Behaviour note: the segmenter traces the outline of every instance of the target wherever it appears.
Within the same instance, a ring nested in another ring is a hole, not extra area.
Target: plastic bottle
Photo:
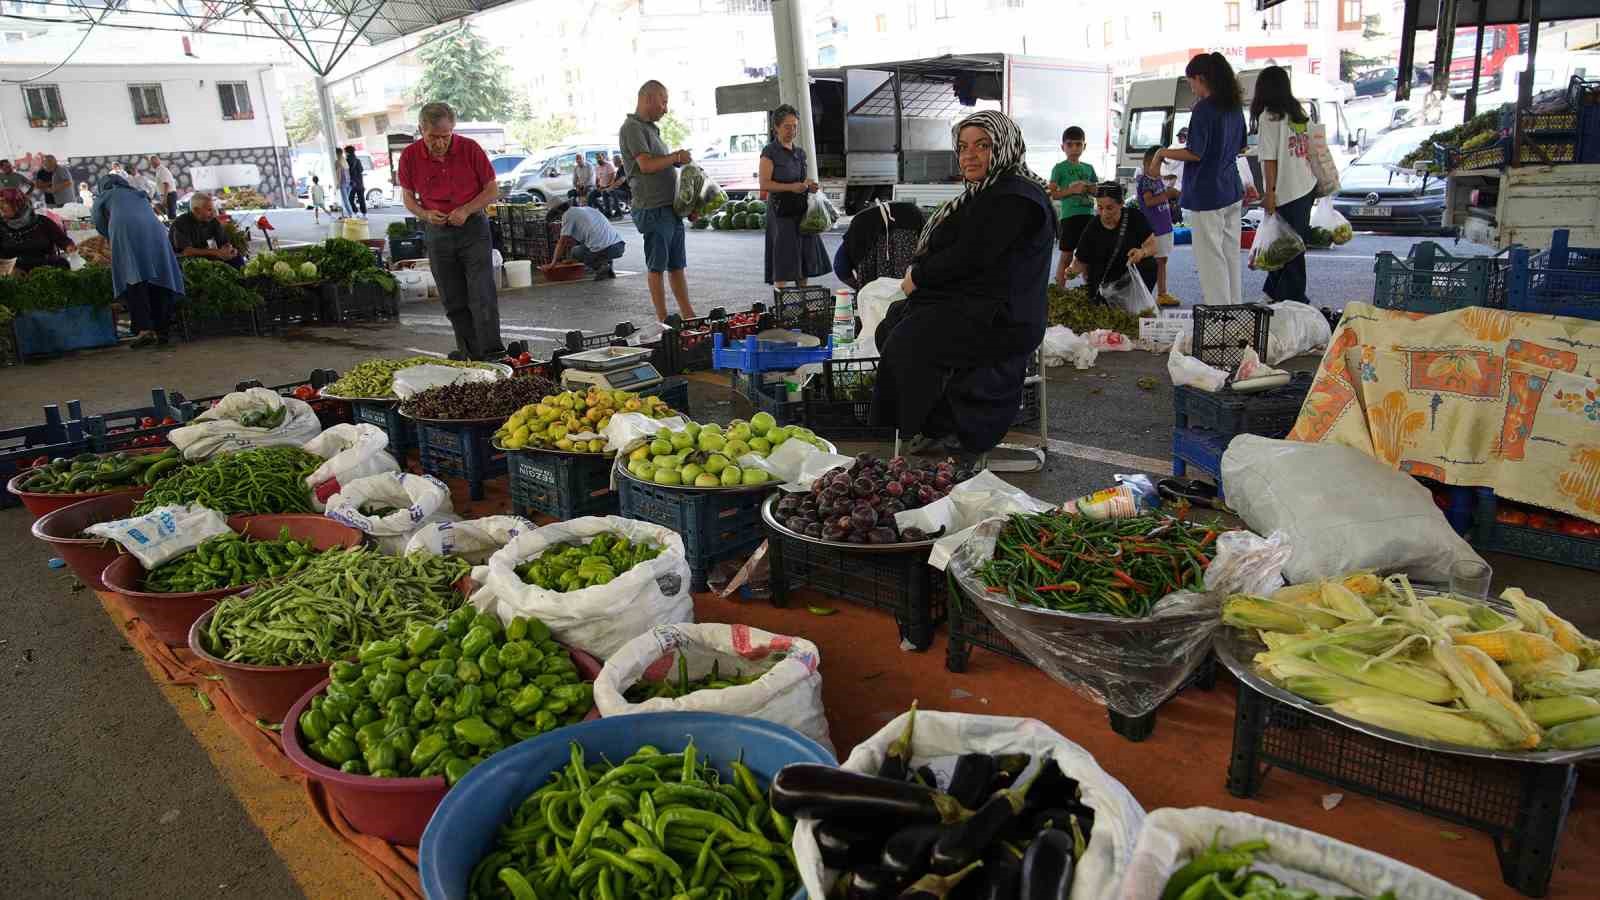
[[[1100,490],[1076,499],[1063,505],[1063,511],[1082,515],[1086,518],[1097,521],[1126,519],[1141,515],[1159,506],[1160,498],[1147,478],[1137,477],[1123,480],[1117,486]]]
[[[855,317],[854,292],[847,288],[841,288],[834,291],[835,303],[833,326],[834,343],[836,347],[852,343],[855,336]]]

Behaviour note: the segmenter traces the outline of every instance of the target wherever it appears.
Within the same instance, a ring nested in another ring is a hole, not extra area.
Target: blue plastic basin
[[[732,779],[730,763],[740,755],[764,786],[785,765],[800,762],[837,765],[835,758],[819,744],[784,726],[751,718],[705,713],[658,713],[607,718],[575,724],[525,741],[495,754],[474,768],[445,795],[426,827],[419,850],[420,883],[429,900],[465,900],[471,871],[495,844],[497,830],[527,796],[547,783],[549,774],[569,763],[571,742],[579,742],[591,762],[601,754],[616,762],[628,757],[642,744],[653,744],[665,753],[680,752],[692,736],[698,753],[716,763],[724,778]]]

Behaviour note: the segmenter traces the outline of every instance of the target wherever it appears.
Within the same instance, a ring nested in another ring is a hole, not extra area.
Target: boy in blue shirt
[[[1161,173],[1160,146],[1153,146],[1147,149],[1141,169],[1136,179],[1136,193],[1141,210],[1150,226],[1156,242],[1157,286],[1157,304],[1164,307],[1179,306],[1179,301],[1167,292],[1167,263],[1174,244],[1171,202],[1178,198],[1179,190],[1166,185]]]

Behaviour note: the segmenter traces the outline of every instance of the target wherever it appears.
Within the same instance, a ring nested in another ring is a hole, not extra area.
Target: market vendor
[[[116,299],[128,310],[135,335],[131,348],[138,349],[154,344],[167,345],[171,321],[178,297],[185,294],[183,276],[165,228],[158,218],[146,194],[118,175],[105,175],[99,180],[92,216],[96,228],[111,244],[113,289]]]
[[[67,261],[62,254],[76,251],[75,245],[58,223],[46,216],[36,213],[21,191],[15,188],[0,188],[0,259],[16,259],[15,269],[19,272],[27,272],[42,266],[68,267]]]
[[[214,198],[209,193],[199,192],[191,197],[189,210],[174,219],[169,229],[172,248],[183,258],[206,258],[225,263],[241,269],[246,260],[245,255],[232,245],[217,214]]]
[[[575,198],[570,204],[563,204],[560,235],[553,254],[553,261],[558,263],[569,256],[594,272],[596,281],[616,278],[613,262],[623,256],[626,246],[623,238],[599,210],[583,205],[581,198]]]
[[[951,130],[965,191],[939,208],[929,219],[920,236],[913,263],[901,286],[907,298],[894,303],[874,336],[882,357],[875,386],[874,421],[913,436],[909,451],[921,455],[948,453],[981,454],[996,446],[1009,429],[1020,406],[1028,360],[1040,344],[1045,329],[1046,293],[1057,219],[1041,179],[1026,166],[1022,131],[1009,117],[992,109],[967,116]]]
[[[1129,267],[1135,267],[1147,288],[1154,288],[1157,280],[1156,239],[1149,223],[1137,207],[1125,206],[1124,188],[1118,182],[1108,181],[1095,186],[1096,216],[1085,226],[1068,270],[1069,278],[1083,273],[1090,298],[1100,298],[1100,287],[1109,280],[1113,284],[1126,274]]]

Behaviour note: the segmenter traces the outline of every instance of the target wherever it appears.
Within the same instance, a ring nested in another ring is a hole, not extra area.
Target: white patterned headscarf
[[[929,218],[920,235],[915,254],[919,258],[925,253],[932,235],[945,220],[978,193],[988,188],[1006,175],[1017,175],[1033,182],[1044,190],[1046,182],[1028,168],[1025,161],[1026,147],[1021,130],[1012,119],[998,111],[987,110],[978,112],[961,119],[952,129],[952,146],[959,155],[959,134],[966,127],[978,127],[987,132],[993,144],[993,154],[989,168],[982,182],[966,182],[963,193],[941,205]]]

